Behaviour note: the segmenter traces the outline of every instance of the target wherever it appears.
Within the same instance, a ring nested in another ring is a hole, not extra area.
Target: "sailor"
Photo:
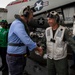
[[[74,18],[73,21],[73,33],[72,30],[70,35],[66,35],[70,37],[66,39],[69,41],[69,45],[70,45],[73,51],[72,50],[73,56],[73,63],[74,61],[73,65],[70,66],[71,69],[75,70],[75,13],[73,17]]]
[[[0,30],[0,54],[2,62],[2,66],[0,67],[0,71],[7,71],[8,69],[6,61],[6,57],[7,47],[7,43],[8,31],[8,27],[7,29],[8,25],[8,22],[5,20],[1,20],[0,25],[1,23],[0,27],[1,25]]]
[[[52,11],[48,13],[47,16],[47,21],[49,25],[48,29],[47,27],[45,33],[46,37],[46,41],[47,51],[47,63],[48,71],[48,75],[57,75],[55,74],[62,75],[68,75],[68,64],[66,56],[67,58],[67,44],[65,38],[65,33],[66,27],[65,27],[61,25],[59,25],[60,21],[59,15],[56,11]]]

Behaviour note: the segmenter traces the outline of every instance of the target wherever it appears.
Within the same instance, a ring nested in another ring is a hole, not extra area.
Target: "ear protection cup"
[[[27,11],[22,14],[27,18],[29,17],[29,12]]]
[[[60,19],[60,18],[58,13],[55,11],[51,11],[53,12],[49,12],[47,15],[47,18],[54,18],[58,24]]]
[[[27,19],[29,17],[31,10],[30,6],[28,6],[23,10],[23,14]]]
[[[55,16],[55,19],[58,24],[60,19],[58,18],[60,18],[58,14]]]

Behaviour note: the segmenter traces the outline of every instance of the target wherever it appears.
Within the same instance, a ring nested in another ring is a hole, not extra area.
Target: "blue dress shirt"
[[[38,46],[37,45],[35,42],[32,41],[32,40],[28,35],[25,29],[25,27],[22,22],[17,19],[14,21],[13,22],[10,27],[8,35],[8,44],[11,43],[23,43],[26,45],[24,46],[10,46],[8,45],[7,49],[7,53],[14,54],[22,54],[26,53],[26,46],[28,46],[28,49],[31,51]]]

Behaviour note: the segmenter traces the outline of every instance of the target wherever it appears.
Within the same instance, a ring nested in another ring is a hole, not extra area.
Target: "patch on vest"
[[[60,37],[61,37],[63,29],[62,29],[58,31],[57,36]]]
[[[50,36],[50,30],[47,30],[47,36]]]

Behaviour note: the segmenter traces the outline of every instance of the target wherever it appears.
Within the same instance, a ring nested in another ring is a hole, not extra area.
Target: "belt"
[[[21,43],[10,43],[7,45],[12,46],[25,46],[25,44]]]
[[[21,56],[27,57],[27,54],[11,54],[7,53],[7,55],[12,56],[18,57]]]

